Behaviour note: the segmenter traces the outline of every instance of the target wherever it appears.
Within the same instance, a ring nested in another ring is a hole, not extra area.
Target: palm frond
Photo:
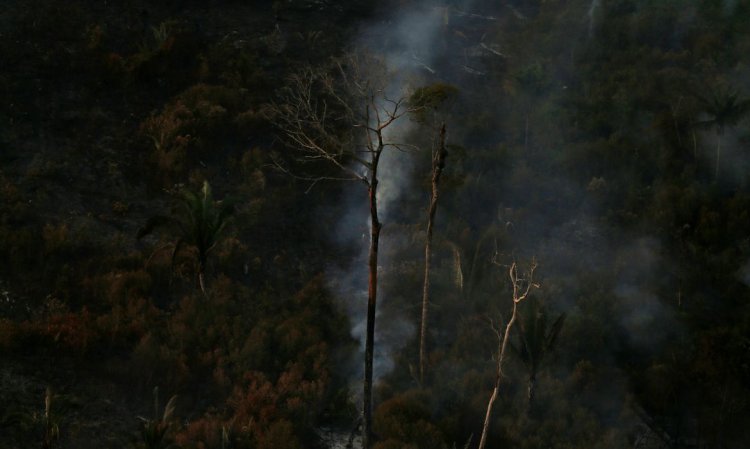
[[[698,121],[695,124],[702,127],[716,127],[720,134],[725,126],[734,126],[750,112],[750,99],[741,99],[740,94],[737,90],[727,87],[719,87],[714,90],[709,98],[698,93],[694,94],[703,107],[704,112],[710,116],[710,119]]]
[[[164,411],[162,418],[162,421],[165,422],[170,420],[174,413],[176,406],[177,395],[173,395],[170,399],[165,406]]]
[[[544,358],[554,347],[554,345],[561,331],[566,315],[564,313],[557,317],[551,325],[548,324],[548,315],[544,307],[535,300],[529,301],[529,305],[521,319],[516,330],[519,340],[519,344],[515,351],[521,360],[532,375],[535,374]]]
[[[546,351],[550,351],[553,349],[559,335],[562,329],[565,320],[567,315],[566,313],[562,313],[553,323],[547,336],[546,343]]]
[[[159,216],[151,218],[146,225],[138,233],[138,239],[152,232],[156,227],[170,225],[177,236],[171,259],[173,265],[178,254],[185,246],[194,248],[199,267],[201,277],[207,261],[208,255],[220,240],[221,235],[234,212],[237,200],[229,199],[218,201],[214,199],[210,184],[206,180],[198,193],[194,192],[188,189],[181,190],[177,195],[177,201],[170,217]]]

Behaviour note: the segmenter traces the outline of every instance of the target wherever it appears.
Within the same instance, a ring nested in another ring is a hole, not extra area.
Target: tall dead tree
[[[426,234],[425,253],[425,263],[422,304],[420,332],[420,347],[419,366],[420,382],[424,382],[424,375],[426,359],[426,332],[429,306],[430,270],[432,252],[431,248],[433,233],[433,229],[437,206],[440,178],[445,165],[445,159],[447,155],[446,144],[446,127],[444,123],[440,127],[437,143],[433,149],[432,154],[432,163],[431,198],[428,213],[428,218]]]
[[[444,116],[451,102],[457,95],[458,89],[451,85],[439,82],[416,89],[409,101],[411,106],[417,111],[414,117],[416,121],[427,125],[432,129],[437,129],[436,136],[432,146],[431,195],[428,213],[425,248],[425,263],[423,287],[419,350],[419,376],[420,382],[424,382],[426,359],[426,334],[430,295],[430,280],[433,231],[438,199],[440,179],[444,168],[447,154],[446,129]]]
[[[505,376],[503,370],[503,363],[505,359],[506,350],[508,346],[511,330],[517,318],[518,312],[518,305],[527,298],[530,293],[532,288],[539,288],[538,284],[534,283],[533,277],[537,264],[533,260],[524,277],[519,275],[517,262],[513,261],[509,268],[509,276],[511,281],[512,291],[512,309],[511,316],[505,327],[503,334],[500,328],[493,325],[491,325],[498,338],[498,349],[496,361],[496,373],[494,387],[488,403],[480,441],[478,449],[484,449],[490,424],[492,411],[495,402],[499,394],[501,383]]]
[[[302,163],[322,163],[328,165],[327,174],[333,166],[335,174],[299,175],[294,169],[282,168],[297,177],[315,183],[322,180],[358,181],[366,187],[370,214],[370,237],[368,263],[368,286],[363,405],[363,448],[371,448],[373,365],[375,323],[378,284],[377,277],[379,239],[382,226],[378,216],[378,203],[379,163],[384,151],[391,149],[403,149],[408,146],[398,140],[400,136],[394,125],[403,117],[413,111],[404,92],[399,89],[393,97],[388,90],[390,77],[385,62],[372,55],[351,54],[324,67],[307,67],[289,79],[289,84],[280,94],[279,99],[269,106],[269,116],[281,132],[281,137],[287,145],[299,151],[301,157],[295,159]]]

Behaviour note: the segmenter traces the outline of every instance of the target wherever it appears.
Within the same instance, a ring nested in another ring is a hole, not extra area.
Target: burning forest
[[[15,448],[365,449],[622,448],[747,448],[750,413],[750,34],[750,4],[734,0],[553,0],[287,1],[187,0],[164,2],[9,0],[0,15],[0,118],[0,447]]]

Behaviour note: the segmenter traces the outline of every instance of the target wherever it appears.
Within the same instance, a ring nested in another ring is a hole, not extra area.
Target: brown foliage
[[[237,121],[239,114],[247,112],[247,97],[243,91],[222,86],[214,86],[203,84],[198,84],[189,88],[174,98],[158,113],[150,116],[140,126],[140,134],[151,141],[153,150],[152,159],[161,174],[185,176],[190,170],[201,166],[201,163],[222,153],[217,147],[223,145],[228,136],[236,135],[240,130],[239,126],[245,121]]]
[[[405,447],[417,449],[435,449],[447,447],[442,433],[436,424],[434,424],[432,414],[428,407],[429,397],[427,393],[416,391],[410,391],[383,402],[374,412],[373,431],[383,440],[375,445],[375,449],[386,449],[394,447]]]

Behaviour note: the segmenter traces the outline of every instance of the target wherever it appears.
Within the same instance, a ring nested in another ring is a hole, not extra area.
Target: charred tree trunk
[[[369,449],[372,445],[372,407],[374,341],[377,295],[378,250],[381,227],[378,217],[377,196],[379,158],[386,147],[401,149],[409,146],[385,135],[389,127],[408,114],[418,111],[421,107],[411,106],[405,93],[395,98],[385,94],[393,84],[382,58],[364,52],[348,54],[318,68],[304,66],[298,74],[290,77],[288,83],[268,109],[268,115],[282,131],[281,138],[291,147],[300,150],[303,161],[327,163],[340,174],[329,176],[295,176],[314,184],[321,180],[362,181],[368,189],[371,231],[368,262],[368,293],[362,414],[363,447]],[[285,165],[275,161],[276,166],[283,171],[293,175]],[[392,133],[397,137],[403,137],[398,133]]]
[[[433,232],[433,228],[437,205],[439,190],[439,182],[445,163],[445,158],[447,154],[446,147],[446,127],[443,123],[439,132],[439,143],[432,156],[432,192],[428,215],[425,250],[425,264],[423,290],[420,335],[419,371],[420,379],[420,383],[424,383],[424,375],[426,359],[426,335],[429,301],[430,276],[431,254],[431,247]]]
[[[371,233],[368,262],[368,295],[367,318],[365,349],[365,362],[363,408],[363,449],[369,449],[372,444],[372,398],[373,376],[374,340],[377,294],[378,256],[379,238],[382,224],[378,220],[377,197],[377,187],[378,183],[377,170],[380,155],[383,147],[379,145],[378,150],[374,152],[371,165],[371,178],[368,185],[368,192],[370,209]]]

